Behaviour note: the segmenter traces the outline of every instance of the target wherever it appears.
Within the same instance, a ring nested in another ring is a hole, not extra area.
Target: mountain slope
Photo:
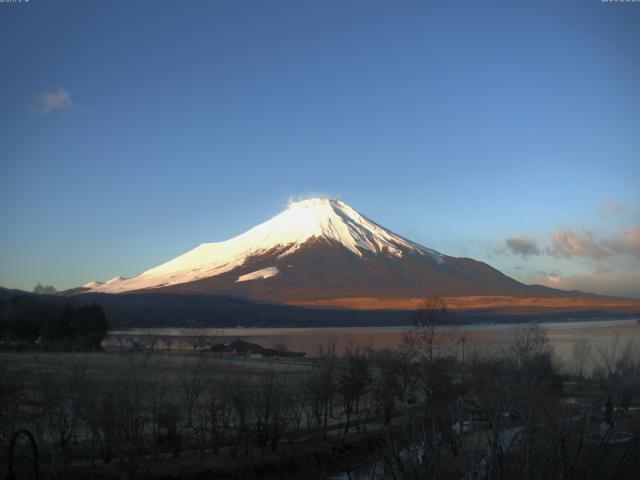
[[[522,295],[538,293],[537,288],[524,285],[504,275],[486,264],[469,259],[443,257],[439,262],[428,255],[409,253],[400,257],[364,252],[359,257],[341,246],[326,240],[314,240],[298,250],[282,257],[273,251],[251,257],[245,264],[228,272],[186,283],[156,288],[156,292],[173,293],[219,293],[241,295],[255,299],[281,302],[364,296],[389,297],[418,297],[428,295]],[[265,271],[276,272],[267,278],[256,278],[252,281],[239,281]]]
[[[147,292],[162,293],[236,295],[256,300],[292,303],[355,297],[398,298],[413,298],[436,294],[444,296],[502,295],[513,296],[567,296],[567,292],[522,284],[484,263],[467,258],[450,257],[399,236],[368,219],[341,201],[328,199],[310,199],[291,204],[284,212],[238,236],[223,242],[203,244],[180,256],[130,279],[116,277],[104,283],[91,282],[73,292],[102,293]]]

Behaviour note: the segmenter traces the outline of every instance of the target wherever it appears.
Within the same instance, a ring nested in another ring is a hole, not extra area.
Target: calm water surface
[[[267,347],[284,346],[292,351],[302,351],[312,356],[318,353],[319,346],[335,342],[338,352],[342,352],[349,343],[376,348],[392,348],[401,343],[403,334],[411,327],[332,327],[328,328],[247,328],[225,329],[187,329],[173,328],[151,329],[135,329],[123,331],[114,331],[110,333],[111,341],[124,336],[136,338],[145,343],[152,337],[170,338],[172,348],[180,348],[189,343],[190,339],[196,336],[210,337],[211,342],[225,342],[236,339],[257,343]],[[636,341],[640,345],[640,324],[636,318],[624,320],[608,320],[542,323],[547,330],[550,342],[559,357],[566,360],[570,359],[573,346],[577,341],[588,340],[592,345],[604,348],[613,348],[614,342],[623,347],[628,341]],[[456,339],[464,336],[467,353],[474,350],[487,351],[498,349],[512,338],[519,324],[485,324],[457,326],[453,332]]]

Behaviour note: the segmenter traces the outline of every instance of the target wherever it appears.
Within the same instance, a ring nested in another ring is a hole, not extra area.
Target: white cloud
[[[583,257],[595,259],[599,260],[612,255],[629,255],[640,258],[640,227],[631,227],[629,229],[619,232],[614,236],[608,238],[597,240],[588,232],[578,232],[572,229],[558,230],[551,233],[552,240],[551,244],[547,249],[547,253],[553,256],[566,258]]]
[[[614,239],[604,242],[606,246],[616,253],[621,254],[628,254],[640,258],[640,227],[632,227],[618,234]]]
[[[589,232],[580,232],[570,229],[552,231],[552,243],[548,250],[549,255],[567,258],[576,257],[587,257],[599,259],[609,255],[608,251],[595,241]]]
[[[65,88],[60,88],[46,91],[41,94],[30,104],[28,108],[32,113],[47,114],[53,111],[67,109],[73,105],[70,93]]]

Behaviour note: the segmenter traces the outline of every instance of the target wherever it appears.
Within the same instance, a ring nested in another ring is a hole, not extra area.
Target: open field
[[[612,313],[633,313],[640,312],[640,300],[596,296],[570,297],[526,297],[504,296],[454,296],[443,298],[449,310],[457,311],[491,310],[496,314],[526,315],[556,313],[587,312],[600,310]],[[416,310],[424,300],[423,298],[391,298],[369,297],[348,297],[305,301],[291,301],[286,303],[292,305],[312,307],[335,307],[366,310]]]
[[[36,434],[45,453],[40,466],[53,477],[73,474],[73,478],[150,478],[163,478],[171,471],[179,479],[194,472],[211,469],[229,473],[229,478],[244,478],[244,473],[261,478],[262,468],[269,479],[274,468],[294,468],[293,478],[323,478],[342,466],[350,467],[362,461],[361,455],[353,458],[361,443],[368,445],[372,440],[363,434],[344,435],[346,417],[337,411],[321,421],[322,412],[299,414],[288,412],[277,454],[269,444],[241,433],[236,440],[229,437],[233,422],[242,433],[245,420],[231,420],[233,407],[250,411],[252,425],[260,415],[257,410],[261,394],[280,404],[264,407],[274,409],[272,414],[302,393],[300,388],[318,373],[318,364],[307,361],[275,361],[242,357],[220,358],[203,355],[120,353],[102,353],[0,352],[0,364],[5,368],[3,380],[12,379],[20,396],[4,405],[5,411],[22,412],[10,425],[27,427]],[[110,422],[133,422],[130,443],[117,461],[103,461]],[[317,449],[318,442],[328,451],[343,451],[343,462],[318,466],[312,472],[307,471]],[[219,444],[207,441],[206,447],[200,443],[209,433],[202,431],[216,408],[220,409],[221,430]],[[353,429],[366,425],[371,433],[381,430],[379,418],[369,409],[365,417],[350,420]],[[104,409],[106,399],[114,399],[116,409],[122,409],[126,419]],[[64,463],[73,463],[74,467],[55,465],[51,459],[62,453],[55,448],[66,449]],[[23,464],[18,467],[26,476],[31,475],[30,467]],[[101,439],[96,439],[95,422],[107,422],[99,427]],[[0,473],[4,476],[6,467],[4,455],[0,463]],[[172,437],[172,430],[180,436],[179,443]],[[210,404],[216,401],[222,402],[217,407]],[[270,421],[268,412],[262,421]],[[238,403],[253,402],[242,407]]]

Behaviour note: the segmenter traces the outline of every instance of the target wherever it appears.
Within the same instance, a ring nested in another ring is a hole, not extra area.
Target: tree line
[[[4,301],[0,299],[0,348],[11,349],[30,349],[93,350],[100,349],[100,345],[108,330],[109,326],[106,314],[100,305],[93,303],[75,306],[70,304],[65,300],[37,295],[18,295]]]

